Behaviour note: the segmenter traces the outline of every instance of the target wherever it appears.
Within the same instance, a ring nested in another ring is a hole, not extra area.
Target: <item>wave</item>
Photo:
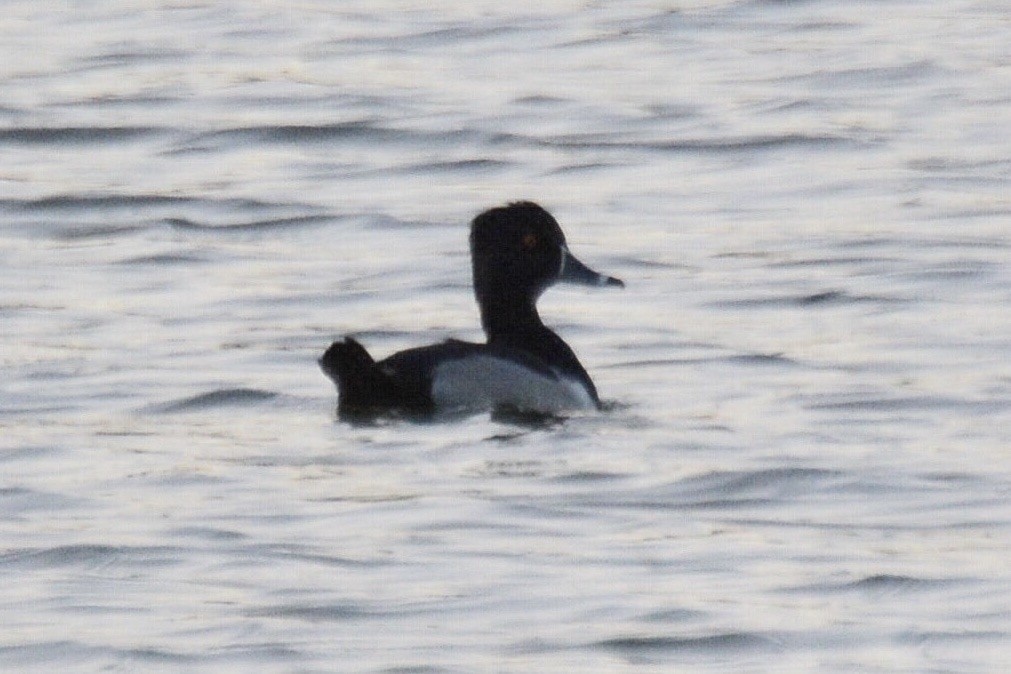
[[[244,231],[286,228],[330,222],[334,220],[336,216],[324,215],[307,215],[279,218],[270,218],[237,223],[221,224],[208,224],[199,222],[186,218],[166,218],[164,222],[174,228],[186,230],[213,231]]]
[[[172,131],[168,127],[145,126],[82,126],[80,127],[20,127],[0,129],[0,144],[11,144],[32,145],[36,144],[55,145],[106,144],[113,142],[128,142],[164,136]]]
[[[621,652],[625,655],[647,654],[659,651],[686,651],[723,653],[729,650],[733,650],[778,647],[780,640],[762,634],[750,632],[731,632],[717,634],[686,637],[655,636],[618,637],[595,642],[595,646]]]
[[[261,403],[276,398],[278,394],[257,389],[237,388],[230,389],[220,389],[155,406],[152,410],[166,413],[196,411],[224,407],[252,405]]]
[[[653,510],[712,509],[738,509],[742,507],[759,507],[779,502],[793,494],[815,492],[827,489],[842,478],[843,473],[831,470],[802,468],[774,468],[750,471],[715,471],[689,477],[646,490],[628,490],[586,495],[583,506]]]
[[[217,141],[222,140],[248,142],[293,144],[304,143],[315,144],[348,140],[376,142],[407,141],[419,141],[427,143],[443,141],[456,143],[469,138],[476,138],[478,133],[465,129],[453,129],[441,131],[396,128],[379,124],[373,120],[354,120],[356,121],[316,124],[283,124],[236,127],[197,134],[193,141]]]
[[[729,308],[779,308],[792,306],[806,308],[864,303],[900,303],[906,301],[900,298],[881,295],[858,295],[839,290],[827,290],[811,293],[806,293],[778,296],[720,300],[709,302],[707,306]]]
[[[26,565],[32,568],[56,568],[72,566],[97,567],[134,565],[145,566],[156,565],[161,566],[172,561],[166,557],[167,553],[178,552],[180,549],[169,546],[119,546],[100,544],[73,544],[50,547],[26,548],[0,554],[0,566],[9,565]]]
[[[865,592],[873,594],[893,594],[898,593],[921,592],[939,589],[944,589],[960,583],[967,582],[967,578],[925,578],[912,576],[892,574],[873,574],[850,581],[834,583],[816,583],[786,588],[782,591],[786,593],[805,593],[828,594],[858,592]]]

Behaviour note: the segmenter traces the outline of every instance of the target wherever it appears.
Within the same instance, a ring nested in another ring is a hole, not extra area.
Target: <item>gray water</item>
[[[168,2],[36,3],[7,1],[0,24],[0,572],[0,667],[5,671],[521,672],[998,672],[1011,660],[1011,239],[1011,7],[1005,2],[735,2]],[[571,344],[595,380],[608,410],[534,427],[478,415],[445,423],[349,425],[334,419],[335,392],[314,361],[333,338],[353,333],[377,356],[446,338],[481,339],[470,283],[466,226],[478,211],[515,199],[536,199],[557,216],[579,258],[628,284],[623,292],[554,288],[541,299],[541,316]]]

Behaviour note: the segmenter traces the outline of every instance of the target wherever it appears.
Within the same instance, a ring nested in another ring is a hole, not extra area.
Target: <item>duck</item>
[[[440,343],[401,350],[377,362],[353,336],[334,341],[317,362],[323,371],[334,383],[338,391],[337,415],[346,418],[389,412],[429,415],[440,412],[494,410],[551,415],[580,410],[599,410],[602,406],[596,387],[571,347],[541,320],[536,304],[542,293],[556,283],[570,283],[598,287],[624,287],[623,281],[590,269],[569,251],[564,233],[554,216],[532,201],[519,201],[486,210],[472,219],[469,238],[474,291],[486,340],[485,344],[451,339]]]

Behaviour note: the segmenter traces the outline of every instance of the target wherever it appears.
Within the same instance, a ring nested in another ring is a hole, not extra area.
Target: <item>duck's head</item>
[[[601,274],[587,267],[569,252],[563,232],[554,217],[540,206],[531,202],[523,201],[487,210],[473,219],[470,240],[475,290],[480,304],[499,296],[524,296],[532,304],[545,289],[557,282],[566,282],[586,285],[624,287],[623,282],[616,278]]]

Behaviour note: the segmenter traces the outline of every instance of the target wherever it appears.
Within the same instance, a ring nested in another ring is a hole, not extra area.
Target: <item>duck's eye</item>
[[[524,250],[529,251],[533,250],[537,246],[538,242],[538,238],[535,234],[531,233],[526,233],[523,237],[521,241],[521,245]]]

